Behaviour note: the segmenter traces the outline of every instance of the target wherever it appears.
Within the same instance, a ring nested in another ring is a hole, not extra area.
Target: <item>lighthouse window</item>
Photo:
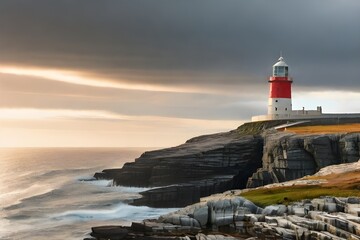
[[[277,111],[277,107],[275,107],[275,111]]]
[[[278,67],[278,75],[280,76],[284,76],[285,75],[285,71],[284,67]]]
[[[274,67],[273,70],[273,74],[274,76],[278,76],[278,67]]]
[[[286,75],[286,71],[284,66],[275,66],[273,70],[274,77],[275,76],[286,76],[285,73]]]
[[[275,102],[278,102],[278,100],[275,100]]]
[[[285,67],[285,75],[287,78],[288,74],[288,67]]]
[[[287,108],[285,108],[285,111],[287,111]]]

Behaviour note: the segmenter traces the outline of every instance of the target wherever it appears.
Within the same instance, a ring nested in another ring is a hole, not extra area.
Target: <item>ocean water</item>
[[[139,192],[146,190],[145,188],[136,188],[113,186],[111,181],[102,180],[96,181],[92,177],[95,172],[107,168],[121,168],[125,162],[133,161],[146,149],[104,148],[34,148],[0,149],[0,239],[82,239],[88,236],[92,226],[105,225],[128,225],[133,221],[140,221],[147,218],[155,218],[160,215],[176,210],[174,209],[158,209],[146,207],[137,207],[126,204],[132,199],[140,197]]]

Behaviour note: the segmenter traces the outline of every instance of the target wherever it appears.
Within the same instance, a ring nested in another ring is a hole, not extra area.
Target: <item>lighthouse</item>
[[[273,66],[273,71],[272,75],[269,79],[270,89],[269,93],[268,106],[268,115],[273,119],[278,119],[289,118],[292,112],[291,89],[292,80],[289,76],[289,67],[285,62],[283,57],[281,56],[278,60]]]
[[[291,91],[292,79],[289,75],[289,67],[285,62],[283,57],[281,56],[278,60],[273,66],[272,76],[269,77],[269,84],[268,113],[267,115],[263,115],[253,116],[252,119],[253,122],[258,121],[268,121],[281,119],[282,120],[287,120],[294,119],[292,120],[309,119],[329,118],[348,117],[354,117],[355,115],[327,114],[322,114],[322,107],[318,106],[316,110],[306,110],[304,107],[300,110],[292,110],[292,96]],[[360,119],[360,114],[358,114],[358,115]]]

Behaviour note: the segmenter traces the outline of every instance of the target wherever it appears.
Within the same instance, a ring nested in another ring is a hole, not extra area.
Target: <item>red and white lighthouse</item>
[[[278,58],[278,62],[273,65],[273,74],[269,79],[270,87],[268,103],[268,115],[272,115],[272,119],[286,118],[290,117],[292,111],[291,92],[291,88],[292,80],[288,74],[288,66],[285,62],[283,57]]]

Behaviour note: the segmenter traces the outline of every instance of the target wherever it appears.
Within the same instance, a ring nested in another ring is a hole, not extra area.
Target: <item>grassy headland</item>
[[[330,125],[323,125],[305,126],[301,126],[295,127],[297,126],[286,128],[287,133],[288,132],[293,132],[297,134],[305,134],[334,133],[343,133],[360,132],[360,123],[350,123],[350,124]]]

